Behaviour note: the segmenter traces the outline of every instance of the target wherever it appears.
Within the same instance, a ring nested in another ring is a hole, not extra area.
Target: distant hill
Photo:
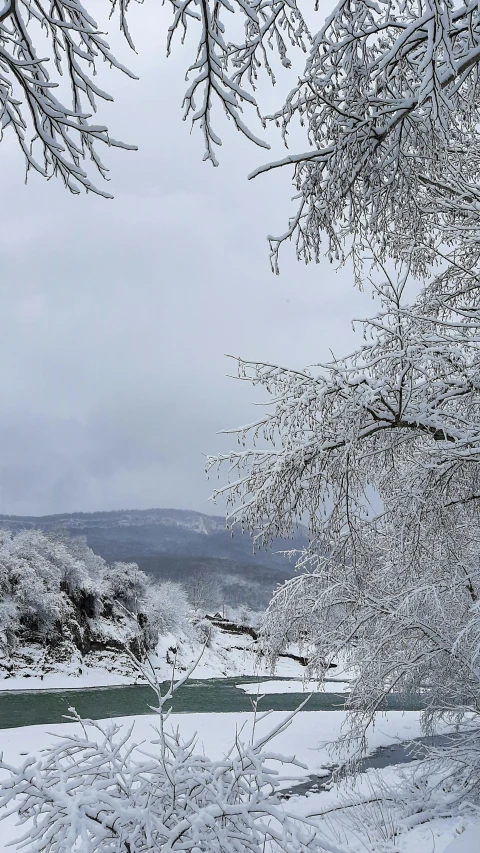
[[[254,553],[251,537],[226,530],[224,518],[186,510],[168,509],[150,509],[87,513],[76,513],[37,517],[0,515],[0,528],[14,531],[34,528],[49,532],[84,537],[91,548],[109,562],[117,561],[136,561],[143,570],[157,577],[183,582],[187,588],[200,576],[214,577],[220,589],[220,597],[233,606],[244,604],[254,608],[266,606],[274,588],[293,574],[293,563],[274,551],[301,548],[306,542],[306,531],[301,528],[292,540],[274,542],[271,550]]]

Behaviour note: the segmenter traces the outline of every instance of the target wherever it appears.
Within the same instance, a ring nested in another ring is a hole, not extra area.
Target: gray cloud
[[[284,253],[281,277],[270,274],[265,234],[283,230],[290,208],[289,175],[279,173],[248,183],[245,177],[266,156],[264,151],[250,149],[225,122],[220,168],[201,162],[201,139],[182,122],[179,107],[183,84],[182,50],[169,63],[165,62],[157,13],[142,7],[135,11],[132,31],[142,27],[137,39],[139,55],[128,60],[142,78],[138,83],[108,75],[101,81],[115,91],[116,103],[102,114],[116,135],[139,143],[138,154],[106,150],[103,156],[110,168],[115,201],[69,196],[58,183],[45,183],[34,175],[24,187],[22,158],[7,136],[0,149],[0,170],[4,200],[0,234],[0,397],[0,512],[34,514],[127,507],[176,506],[208,511],[209,485],[204,475],[204,453],[227,449],[232,440],[214,435],[218,429],[251,421],[252,390],[225,377],[232,369],[223,356],[226,352],[299,366],[328,358],[331,347],[337,355],[352,347],[351,316],[369,313],[365,296],[355,291],[348,272],[335,273],[326,261],[309,269],[296,263],[292,251]]]

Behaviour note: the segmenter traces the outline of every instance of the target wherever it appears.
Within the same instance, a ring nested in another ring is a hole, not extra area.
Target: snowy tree
[[[6,656],[23,643],[35,643],[56,651],[67,642],[72,653],[76,649],[82,652],[91,644],[108,646],[114,642],[116,649],[130,643],[140,656],[156,645],[160,635],[185,627],[188,610],[187,598],[182,588],[174,583],[158,584],[146,576],[135,563],[116,563],[111,567],[81,540],[48,535],[38,530],[25,530],[14,535],[3,530],[0,535],[0,643]]]
[[[140,612],[142,601],[146,599],[149,582],[147,575],[140,569],[136,563],[128,563],[116,562],[110,567],[106,568],[103,574],[103,579],[110,590],[112,597],[116,599],[122,603],[127,610],[136,615]]]
[[[273,659],[288,639],[313,643],[315,665],[321,669],[341,650],[350,656],[360,674],[349,704],[359,712],[357,734],[390,692],[422,687],[427,705],[426,722],[445,712],[480,712],[479,605],[479,376],[478,61],[478,6],[435,2],[378,2],[343,0],[335,8],[310,44],[304,74],[274,118],[286,139],[295,117],[305,126],[311,149],[257,169],[255,173],[293,165],[299,207],[284,236],[271,240],[273,269],[282,242],[293,237],[299,258],[319,260],[322,251],[343,263],[350,254],[357,283],[373,287],[381,311],[362,326],[365,343],[354,355],[304,370],[239,360],[239,378],[264,387],[272,401],[264,417],[234,432],[241,447],[209,461],[209,467],[228,466],[228,484],[215,492],[227,498],[230,523],[249,529],[259,543],[290,534],[299,521],[308,518],[311,542],[298,563],[303,571],[275,594],[266,619],[265,638]],[[411,276],[419,281],[419,297],[412,303],[406,299]],[[471,775],[472,784],[479,785],[480,764]]]
[[[365,725],[392,692],[411,693],[422,687],[426,724],[447,713],[461,719],[466,712],[480,715],[480,521],[479,324],[473,309],[465,316],[459,302],[446,323],[443,298],[436,304],[423,293],[412,306],[404,298],[406,274],[375,286],[382,310],[362,327],[366,344],[350,357],[303,371],[239,361],[240,376],[266,388],[273,405],[257,422],[237,431],[240,449],[211,460],[211,465],[228,464],[231,482],[221,489],[231,507],[229,518],[251,530],[263,542],[288,534],[306,515],[310,524],[310,545],[299,558],[300,573],[276,592],[270,605],[264,629],[266,648],[273,660],[288,640],[311,643],[312,665],[322,672],[341,651],[355,666],[359,676],[348,703],[358,714],[353,734],[361,737]],[[468,740],[471,759],[468,773],[470,784],[480,790],[480,762],[472,769],[473,753]],[[468,281],[462,299],[470,299]]]
[[[167,634],[186,627],[187,615],[189,611],[189,602],[187,594],[182,585],[171,581],[151,582],[148,595],[149,603],[149,615],[148,620],[154,643],[158,640],[158,636]]]
[[[189,579],[187,591],[189,601],[196,614],[203,610],[203,615],[210,609],[216,610],[220,607],[223,599],[223,595],[221,585],[218,578],[213,573],[197,572]]]

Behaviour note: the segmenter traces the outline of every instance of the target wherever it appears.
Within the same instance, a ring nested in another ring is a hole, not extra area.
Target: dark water
[[[149,705],[155,704],[155,696],[148,686],[137,685],[79,690],[0,692],[0,729],[28,725],[63,722],[69,707],[74,707],[82,718],[96,719],[153,713]],[[200,680],[192,679],[185,683],[175,694],[171,703],[173,711],[177,713],[199,712],[218,713],[241,711],[252,711],[252,697],[236,688],[235,684],[266,681],[272,678],[265,678],[237,676],[233,678],[220,678]],[[295,693],[266,695],[261,701],[259,707],[263,711],[269,710],[292,711],[307,697],[305,693]],[[343,708],[345,699],[343,694],[315,692],[305,707],[305,711],[328,710],[339,710]],[[422,706],[419,697],[389,697],[388,708],[402,710],[419,710]]]
[[[379,769],[395,765],[403,764],[428,757],[429,747],[439,747],[452,744],[460,735],[453,733],[446,735],[437,735],[420,737],[407,742],[396,743],[391,745],[377,748],[373,754],[360,760],[356,769],[361,773],[369,769]],[[325,770],[325,773],[321,775],[311,774],[300,782],[284,789],[281,794],[282,799],[288,799],[293,796],[304,795],[311,793],[319,793],[328,790],[333,780],[333,774],[337,768],[332,767]]]

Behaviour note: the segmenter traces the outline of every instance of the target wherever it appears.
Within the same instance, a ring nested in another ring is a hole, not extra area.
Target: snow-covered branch
[[[448,239],[451,244],[477,243],[479,184],[478,136],[479,114],[478,65],[480,57],[480,21],[477,3],[460,6],[435,0],[402,2],[358,0],[341,0],[313,41],[302,78],[272,119],[280,124],[286,141],[292,120],[298,118],[305,127],[313,150],[257,169],[254,174],[294,162],[294,182],[301,200],[297,211],[284,235],[271,241],[273,263],[276,268],[279,245],[294,236],[299,257],[308,260],[320,258],[323,239],[332,260],[343,255],[345,241],[361,256],[368,241],[375,241],[377,253],[411,260],[417,273],[429,266],[442,241]]]
[[[271,147],[253,131],[243,116],[244,106],[250,107],[253,120],[261,116],[255,93],[259,69],[263,67],[273,84],[276,80],[269,54],[276,53],[284,67],[290,67],[288,48],[297,47],[305,51],[309,33],[295,0],[254,0],[250,2],[222,0],[169,0],[173,8],[174,18],[168,33],[167,49],[170,54],[174,37],[178,31],[183,42],[189,28],[197,27],[199,32],[196,56],[187,71],[187,79],[192,78],[184,99],[184,119],[190,119],[194,127],[197,123],[203,134],[205,149],[204,159],[218,165],[214,147],[221,144],[221,139],[213,127],[213,112],[216,104],[248,140],[263,148]],[[239,42],[228,41],[226,35],[227,29],[224,19],[236,12],[244,19],[244,38]]]
[[[37,853],[67,853],[81,849],[82,853],[166,853],[170,851],[189,851],[193,853],[296,853],[345,853],[340,847],[322,839],[314,822],[291,815],[277,797],[280,777],[274,765],[300,765],[293,759],[280,756],[269,750],[269,744],[289,723],[291,716],[259,738],[254,731],[249,741],[238,731],[230,750],[221,758],[213,761],[197,750],[196,736],[185,741],[178,730],[169,730],[165,704],[182,682],[177,682],[163,697],[158,683],[150,681],[158,700],[156,737],[151,745],[137,744],[133,738],[133,728],[124,731],[119,724],[82,721],[72,708],[72,719],[81,724],[81,733],[65,735],[38,758],[28,757],[20,767],[12,767],[0,758],[0,768],[9,775],[0,785],[0,816],[17,813],[20,825],[24,827],[23,845]]]
[[[290,533],[291,527],[307,511],[313,536],[324,536],[329,543],[334,531],[343,539],[348,512],[365,519],[369,516],[365,496],[373,489],[385,502],[392,487],[391,473],[397,459],[414,463],[423,458],[431,489],[436,481],[439,499],[446,505],[461,497],[458,491],[461,480],[465,499],[478,492],[474,482],[466,489],[465,470],[474,478],[472,462],[480,453],[479,403],[477,371],[480,328],[475,312],[470,312],[469,320],[457,324],[451,314],[463,305],[464,293],[437,301],[435,288],[428,307],[423,295],[413,309],[403,306],[397,289],[390,283],[381,288],[382,311],[364,325],[364,338],[372,340],[350,357],[303,371],[239,360],[239,375],[263,386],[273,400],[273,407],[255,423],[235,431],[242,446],[238,451],[210,459],[209,467],[227,463],[234,473],[235,483],[225,487],[232,501],[240,500],[231,520],[243,521],[252,529],[261,529],[265,539]],[[256,449],[255,442],[260,437],[272,446],[266,449]],[[443,324],[446,300],[451,322]],[[448,484],[442,489],[444,471],[448,468]],[[244,444],[250,436],[250,447]]]
[[[103,179],[108,176],[98,152],[98,144],[134,149],[136,145],[115,140],[105,125],[92,122],[99,102],[113,100],[95,81],[100,60],[130,76],[135,77],[111,52],[101,27],[91,14],[110,12],[110,18],[116,17],[128,47],[135,48],[126,17],[131,0],[105,0],[100,4],[77,0],[48,0],[46,5],[36,0],[5,0],[0,7],[0,129],[12,129],[25,156],[27,165],[46,177],[60,176],[69,190],[77,194],[81,188],[109,197],[107,192],[91,181],[88,169],[89,160]],[[311,38],[295,0],[167,0],[174,15],[167,32],[167,54],[171,51],[176,34],[182,42],[196,40],[196,49],[185,76],[189,82],[183,101],[184,117],[201,129],[205,146],[205,158],[217,165],[215,149],[222,141],[212,125],[216,106],[248,140],[263,148],[270,147],[252,128],[255,122],[260,126],[260,110],[255,93],[259,70],[262,66],[271,82],[275,82],[273,56],[285,69],[290,67],[289,50],[297,48],[305,52]],[[251,118],[243,116],[246,107]]]
[[[108,173],[97,152],[98,143],[123,148],[136,148],[132,145],[111,138],[107,127],[92,121],[99,100],[112,100],[94,81],[100,60],[134,77],[112,54],[97,23],[78,0],[50,0],[46,7],[37,0],[17,0],[2,4],[0,19],[0,125],[2,134],[8,128],[13,131],[26,160],[27,170],[32,168],[46,177],[59,176],[71,192],[78,193],[81,187],[104,196],[109,194],[91,181],[85,164],[90,160],[96,170],[104,179]],[[118,12],[122,30],[131,43],[124,17],[130,0],[111,0],[111,13]],[[62,77],[68,82],[69,88],[62,83]]]
[[[391,693],[409,694],[421,689],[426,708],[424,719],[428,725],[443,713],[480,715],[480,592],[479,543],[480,448],[479,317],[474,298],[479,286],[470,277],[459,274],[427,287],[413,306],[403,303],[405,275],[377,286],[382,310],[363,324],[364,346],[347,358],[301,371],[272,365],[239,361],[240,376],[264,387],[272,401],[265,415],[255,423],[236,431],[241,448],[209,460],[210,468],[227,466],[229,481],[221,490],[229,505],[229,522],[246,528],[261,542],[288,535],[307,517],[310,525],[310,546],[298,556],[299,575],[281,586],[272,599],[264,627],[265,651],[274,658],[289,640],[308,644],[311,664],[321,670],[340,652],[349,657],[359,676],[348,703],[359,719],[349,736],[357,735],[361,746],[365,726]],[[480,789],[480,765],[470,769],[470,784]]]

